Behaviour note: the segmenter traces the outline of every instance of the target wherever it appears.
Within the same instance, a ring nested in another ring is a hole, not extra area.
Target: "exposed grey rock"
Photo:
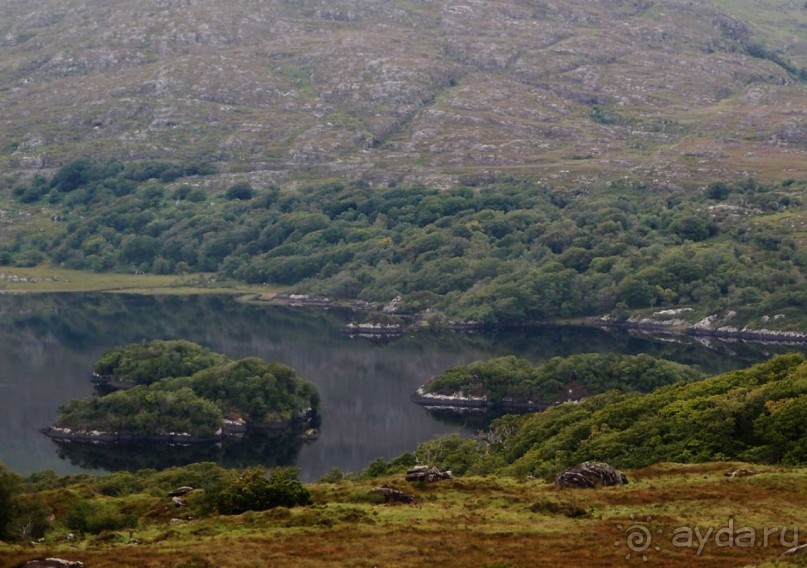
[[[451,479],[453,476],[451,471],[440,472],[437,468],[422,465],[424,466],[417,466],[407,471],[405,479],[409,482],[434,482],[447,479]]]
[[[431,184],[432,175],[454,186],[458,166],[479,178],[509,174],[499,168],[537,168],[546,175],[561,176],[559,166],[591,171],[594,160],[645,176],[661,186],[743,170],[758,163],[758,147],[798,164],[807,135],[796,109],[802,95],[788,72],[761,58],[749,58],[744,49],[752,27],[709,2],[665,2],[665,18],[645,17],[647,2],[455,2],[451,0],[407,3],[384,0],[308,0],[304,2],[252,2],[233,0],[210,10],[209,2],[186,0],[117,3],[113,11],[97,1],[71,4],[49,1],[5,3],[0,44],[7,62],[0,70],[0,116],[13,148],[12,168],[29,172],[50,167],[67,130],[104,157],[128,155],[135,159],[185,159],[211,154],[255,178],[285,179],[318,168],[347,179],[374,179],[392,170],[400,181]],[[797,37],[800,4],[781,3],[783,35]],[[599,105],[627,120],[605,125],[591,124],[590,105]],[[726,100],[725,113],[705,113],[703,121],[689,121],[689,113],[709,109]],[[750,152],[722,151],[729,144],[742,144]],[[683,138],[690,139],[686,152],[674,151]],[[246,122],[240,108],[251,109]]]
[[[79,561],[72,561],[59,558],[47,558],[43,559],[38,559],[29,561],[21,566],[23,568],[84,568],[85,564]]]
[[[413,503],[415,499],[414,495],[408,494],[396,489],[387,487],[377,487],[368,492],[372,494],[383,494],[385,503]]]
[[[179,497],[175,496],[173,497],[172,498],[172,503],[177,507],[185,507],[187,506],[187,502]]]
[[[792,548],[784,552],[780,557],[789,557],[801,555],[807,553],[807,544],[803,544]]]
[[[168,497],[177,497],[185,495],[193,491],[193,488],[189,486],[181,486],[168,493]]]
[[[746,477],[756,475],[757,472],[748,469],[744,469],[740,468],[741,469],[736,469],[728,471],[724,475],[729,478]]]
[[[627,484],[628,480],[625,474],[606,463],[600,462],[584,462],[560,473],[555,480],[555,485],[560,488],[594,488],[600,486],[611,486]]]

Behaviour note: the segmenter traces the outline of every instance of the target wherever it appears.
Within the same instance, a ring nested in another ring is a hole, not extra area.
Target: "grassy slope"
[[[184,276],[144,274],[97,273],[45,266],[27,268],[9,267],[0,267],[0,292],[29,293],[54,292],[87,292],[94,291],[154,294],[253,294],[263,299],[269,299],[282,290],[282,287],[265,285],[257,286],[219,282],[214,276],[205,274]]]
[[[513,566],[622,566],[643,563],[636,554],[628,563],[625,529],[636,522],[651,527],[660,550],[648,549],[649,559],[658,566],[690,566],[764,565],[774,562],[785,549],[774,537],[767,547],[717,547],[713,538],[698,555],[697,547],[683,548],[672,544],[673,529],[684,526],[718,530],[734,519],[735,527],[752,527],[762,534],[763,527],[797,527],[804,520],[802,504],[807,497],[807,468],[752,467],[759,475],[728,480],[723,473],[744,464],[716,463],[700,465],[662,464],[628,473],[632,483],[623,487],[592,490],[558,490],[545,481],[504,478],[461,478],[425,487],[414,487],[403,482],[401,477],[309,485],[316,503],[311,507],[171,522],[178,512],[165,506],[167,499],[142,495],[129,497],[131,509],[147,513],[148,518],[134,534],[143,544],[127,545],[128,531],[67,543],[54,538],[38,545],[0,545],[0,567],[10,566],[27,559],[52,555],[82,561],[93,567],[237,566],[486,566],[498,563]],[[420,500],[416,505],[385,506],[367,497],[370,488],[384,483],[415,491]],[[68,489],[87,493],[80,485]]]

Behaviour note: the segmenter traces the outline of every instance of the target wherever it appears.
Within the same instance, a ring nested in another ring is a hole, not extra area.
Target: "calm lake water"
[[[349,338],[341,329],[352,318],[348,312],[307,310],[244,304],[231,297],[160,297],[94,294],[4,295],[0,295],[0,462],[23,475],[48,468],[62,474],[163,466],[201,459],[215,459],[228,465],[297,464],[305,481],[317,479],[334,466],[344,471],[360,471],[376,457],[392,458],[435,436],[457,432],[470,432],[470,428],[437,418],[409,400],[411,393],[428,378],[450,367],[489,357],[514,354],[536,363],[552,357],[587,352],[645,353],[699,366],[707,373],[739,368],[793,348],[752,344],[656,339],[632,335],[626,332],[564,327],[539,327],[472,334],[411,334],[385,343]],[[188,339],[234,358],[253,356],[289,364],[318,387],[321,395],[321,434],[316,441],[304,444],[280,440],[249,440],[234,446],[196,451],[162,448],[156,452],[78,446],[60,447],[38,431],[56,420],[58,407],[71,399],[93,395],[89,374],[94,361],[108,348],[145,340]]]

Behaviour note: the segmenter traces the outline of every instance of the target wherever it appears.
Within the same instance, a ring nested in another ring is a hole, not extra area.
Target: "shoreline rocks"
[[[478,397],[456,393],[449,395],[434,393],[428,393],[421,387],[409,397],[413,402],[429,409],[441,409],[445,408],[456,409],[497,409],[509,412],[529,412],[545,410],[551,406],[550,404],[538,403],[532,401],[518,402],[506,399],[500,402],[493,402],[484,396]]]
[[[697,337],[710,337],[728,340],[745,340],[753,343],[795,345],[807,344],[807,333],[765,329],[739,328],[730,326],[710,327],[706,325],[696,325],[688,326],[678,323],[674,324],[647,318],[623,321],[617,321],[600,318],[596,319],[591,318],[592,327],[633,330],[670,335]]]
[[[242,417],[235,420],[224,419],[222,427],[217,430],[213,436],[205,437],[194,436],[183,432],[171,432],[163,434],[146,436],[134,434],[130,432],[108,432],[96,430],[74,430],[70,428],[55,425],[41,429],[40,432],[59,443],[103,444],[120,445],[143,442],[165,444],[171,446],[185,446],[197,444],[208,444],[221,442],[230,439],[239,439],[249,432],[268,434],[282,433],[290,428],[302,430],[313,422],[315,415],[313,409],[309,408],[299,415],[287,421],[258,424],[246,422]]]

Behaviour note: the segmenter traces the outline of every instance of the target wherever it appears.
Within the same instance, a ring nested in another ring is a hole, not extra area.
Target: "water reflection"
[[[263,464],[269,467],[295,464],[301,447],[306,443],[297,433],[291,432],[282,436],[248,435],[239,440],[221,443],[186,446],[170,446],[136,443],[116,446],[93,444],[57,443],[59,457],[84,470],[100,470],[115,471],[124,470],[132,472],[146,468],[160,469],[204,461],[213,461],[228,467],[244,468],[257,464]]]
[[[23,474],[51,467],[59,473],[137,468],[142,463],[156,468],[197,458],[177,449],[144,456],[127,449],[63,448],[61,457],[54,443],[37,431],[56,420],[58,406],[73,398],[92,395],[89,371],[94,361],[108,348],[142,340],[186,338],[234,358],[253,356],[294,366],[301,376],[318,385],[322,398],[320,439],[310,444],[255,444],[249,451],[208,448],[212,458],[232,465],[298,463],[305,479],[316,479],[334,466],[347,471],[359,471],[377,456],[391,458],[436,435],[477,429],[479,422],[457,422],[434,416],[409,401],[410,394],[424,381],[447,368],[485,358],[513,353],[536,363],[553,356],[587,352],[647,353],[698,366],[710,373],[734,369],[794,348],[739,343],[706,345],[691,339],[668,341],[632,335],[626,332],[564,327],[499,330],[478,334],[409,334],[385,344],[347,337],[342,331],[351,314],[338,311],[299,311],[283,307],[246,305],[229,296],[161,297],[94,294],[0,295],[0,461]]]

